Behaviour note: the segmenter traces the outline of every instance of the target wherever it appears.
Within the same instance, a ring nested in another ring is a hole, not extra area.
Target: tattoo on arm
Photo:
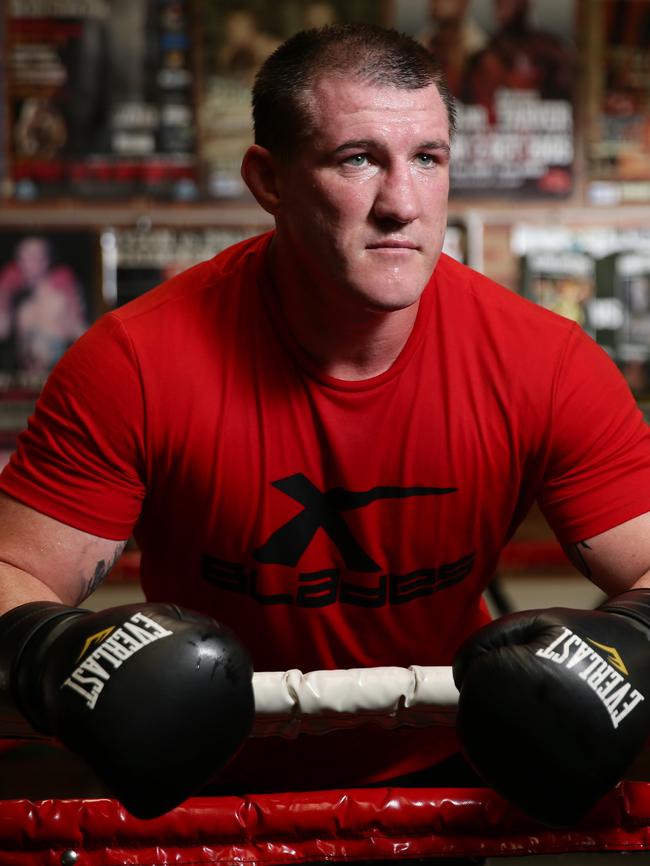
[[[570,551],[574,555],[570,557],[574,563],[585,576],[590,580],[592,574],[591,569],[584,556],[581,547],[590,550],[592,549],[588,543],[583,540],[569,546]]]
[[[94,574],[84,583],[79,603],[80,603],[90,596],[101,583],[113,567],[121,555],[126,545],[126,541],[118,544],[115,549],[112,559],[108,560],[99,560],[95,567]]]

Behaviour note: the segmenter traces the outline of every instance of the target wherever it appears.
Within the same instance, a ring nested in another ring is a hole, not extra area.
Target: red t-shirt
[[[489,618],[480,597],[493,574],[502,548],[536,498],[562,543],[586,539],[650,509],[650,434],[626,385],[606,355],[575,324],[539,308],[443,255],[423,295],[415,326],[402,352],[388,372],[364,381],[342,381],[320,374],[287,333],[265,274],[268,234],[242,243],[176,277],[132,303],[104,317],[74,345],[52,374],[29,426],[0,482],[5,492],[56,519],[99,536],[125,540],[133,531],[142,551],[142,584],[147,597],[205,611],[231,626],[249,648],[257,670],[315,669],[391,665],[449,665],[461,640]],[[430,765],[456,748],[452,731],[368,728],[324,736],[305,735],[294,742],[250,740],[225,775],[266,785],[318,787],[374,781]]]

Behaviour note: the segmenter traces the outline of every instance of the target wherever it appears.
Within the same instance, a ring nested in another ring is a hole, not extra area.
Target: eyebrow
[[[352,149],[366,149],[374,147],[384,147],[378,142],[371,139],[360,139],[347,141],[335,148],[333,152],[334,154]],[[416,150],[442,150],[445,154],[450,155],[451,151],[450,145],[445,140],[439,139],[423,142],[417,146]]]

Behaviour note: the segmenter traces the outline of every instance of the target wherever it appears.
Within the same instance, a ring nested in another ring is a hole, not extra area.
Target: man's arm
[[[650,588],[650,511],[594,537],[564,546],[564,550],[577,569],[609,596],[615,595],[631,588]]]
[[[123,551],[126,542],[101,538],[71,527],[38,512],[0,492],[0,614],[22,603],[33,601],[52,601],[74,606],[79,604],[96,589]]]

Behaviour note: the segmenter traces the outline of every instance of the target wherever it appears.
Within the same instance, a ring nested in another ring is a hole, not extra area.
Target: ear
[[[241,168],[242,177],[252,194],[263,209],[274,216],[278,213],[280,206],[280,189],[277,162],[269,150],[254,144],[249,147],[244,155]]]

